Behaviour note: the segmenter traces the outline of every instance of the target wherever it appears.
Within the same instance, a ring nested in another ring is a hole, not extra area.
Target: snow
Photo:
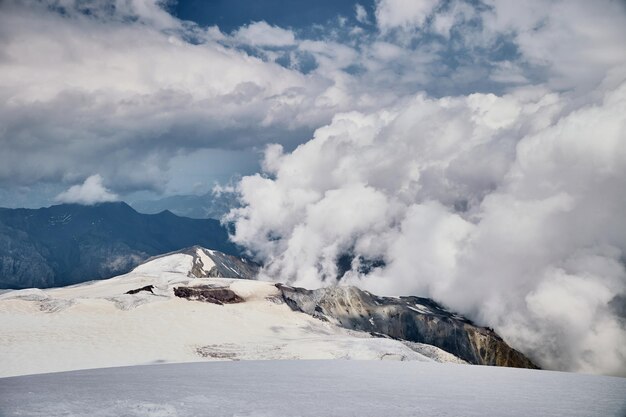
[[[259,281],[217,278],[194,278],[187,275],[192,266],[193,256],[175,254],[154,259],[128,274],[106,280],[91,282],[68,287],[43,290],[35,289],[5,292],[0,297],[0,377],[82,369],[161,363],[227,360],[280,359],[382,359],[428,361],[441,359],[437,353],[412,348],[396,340],[372,337],[367,333],[351,331],[292,310],[283,303],[273,283]],[[173,287],[182,286],[211,285],[228,287],[246,301],[238,304],[222,305],[185,300],[174,296]],[[153,284],[153,294],[143,291],[133,295],[124,293]]]
[[[292,310],[282,302],[279,290],[270,282],[216,278],[195,278],[188,276],[195,258],[185,254],[174,254],[153,259],[130,273],[112,279],[47,290],[34,289],[0,292],[0,416],[22,415],[35,416],[242,416],[444,416],[626,416],[626,379],[540,371],[461,365],[465,362],[433,346],[370,336],[366,333],[348,330]],[[237,304],[219,305],[175,298],[172,288],[180,286],[206,285],[228,287],[245,301]],[[154,293],[124,294],[152,284]]]
[[[422,314],[432,314],[432,311],[426,307],[422,305],[416,304],[415,307],[409,306],[407,307],[411,310]]]
[[[211,268],[215,266],[215,262],[206,254],[204,249],[200,248],[196,248],[196,253],[203,265],[202,269],[207,273],[211,270]]]
[[[155,258],[135,268],[133,272],[140,274],[153,275],[160,275],[164,272],[180,273],[187,274],[192,269],[193,257],[190,255],[177,253],[171,255]]]
[[[544,371],[415,362],[353,361],[246,361],[159,365],[104,369],[0,379],[0,415],[57,416],[77,417],[82,416],[114,417],[121,416],[171,417],[200,416],[238,416],[259,417],[282,416],[398,416],[487,416],[510,417],[544,416],[549,417],[623,417],[626,413],[626,379]]]
[[[466,361],[455,356],[454,355],[439,348],[438,347],[426,344],[407,341],[402,341],[405,345],[409,347],[413,350],[430,358],[436,362],[443,363],[468,364]]]

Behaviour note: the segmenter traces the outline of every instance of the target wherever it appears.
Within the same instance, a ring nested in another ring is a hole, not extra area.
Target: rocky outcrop
[[[198,301],[207,302],[220,305],[227,304],[231,304],[243,302],[244,300],[233,291],[226,287],[215,287],[204,285],[200,286],[186,287],[174,287],[174,295],[177,297],[184,298],[193,301]]]
[[[245,258],[230,255],[217,251],[195,246],[180,252],[188,254],[194,257],[193,267],[190,275],[199,278],[227,278],[250,279],[255,279],[260,269],[259,265]]]
[[[525,368],[538,368],[521,353],[512,348],[491,329],[477,326],[469,320],[447,310],[431,299],[416,297],[380,297],[354,287],[336,286],[311,291],[304,289],[277,284],[284,300],[293,310],[300,311],[347,328],[407,341],[429,344],[440,348],[472,364],[503,366]]]
[[[136,294],[143,291],[153,293],[154,285],[148,285],[143,287],[127,291],[125,294]]]

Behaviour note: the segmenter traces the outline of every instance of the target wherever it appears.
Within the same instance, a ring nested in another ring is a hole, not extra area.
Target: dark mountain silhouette
[[[38,209],[12,209],[0,208],[0,288],[52,287],[73,284],[95,279],[107,278],[127,272],[144,260],[152,256],[196,245],[218,250],[231,255],[240,255],[241,249],[228,240],[227,229],[214,219],[192,219],[177,216],[168,211],[150,215],[139,213],[124,202],[116,202],[86,206],[74,204],[64,204]]]

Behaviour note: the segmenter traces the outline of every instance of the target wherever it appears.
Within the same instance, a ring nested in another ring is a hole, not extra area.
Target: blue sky
[[[245,24],[257,21],[265,21],[272,25],[297,29],[305,29],[316,24],[324,24],[334,20],[339,16],[343,16],[349,19],[354,19],[355,2],[351,0],[321,0],[317,1],[297,0],[262,0],[253,2],[244,0],[186,0],[177,2],[172,9],[173,13],[181,19],[193,21],[201,25],[210,26],[216,25],[226,32],[230,32]],[[373,1],[363,1],[359,3],[372,12],[374,6]]]

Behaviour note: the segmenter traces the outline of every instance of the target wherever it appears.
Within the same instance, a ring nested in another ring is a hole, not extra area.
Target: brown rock
[[[245,301],[240,297],[227,287],[214,287],[203,285],[204,286],[184,287],[174,287],[174,295],[177,297],[184,298],[193,301],[199,301],[213,303],[218,305],[239,303]]]

